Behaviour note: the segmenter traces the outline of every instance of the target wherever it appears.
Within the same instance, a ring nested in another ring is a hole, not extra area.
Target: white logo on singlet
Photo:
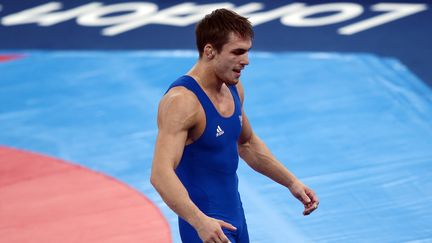
[[[218,137],[224,134],[224,132],[218,124],[216,131],[216,137]]]
[[[239,115],[240,125],[241,127],[243,124],[243,120],[241,115]]]

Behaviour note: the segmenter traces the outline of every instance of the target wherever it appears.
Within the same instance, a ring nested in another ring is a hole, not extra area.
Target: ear
[[[215,53],[215,51],[212,45],[210,44],[206,44],[204,48],[204,56],[208,58],[208,59],[212,59],[214,57]]]

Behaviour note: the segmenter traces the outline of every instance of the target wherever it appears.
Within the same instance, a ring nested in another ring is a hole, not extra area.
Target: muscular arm
[[[202,213],[193,203],[190,199],[186,190],[177,176],[174,171],[178,164],[182,155],[185,144],[187,139],[188,131],[194,124],[194,119],[197,109],[193,110],[195,106],[194,102],[191,97],[186,94],[184,90],[177,89],[169,92],[160,102],[158,113],[158,131],[152,167],[151,182],[168,206],[181,217],[192,225],[197,225],[200,217],[202,217]]]
[[[196,125],[199,108],[199,104],[194,95],[180,86],[169,91],[160,102],[158,113],[158,134],[156,142],[151,175],[151,182],[167,205],[178,215],[194,227],[204,242],[229,242],[220,227],[223,227],[235,230],[233,226],[222,221],[210,218],[203,213],[191,200],[186,189],[181,182],[175,173],[175,169],[180,161],[188,138],[188,131]]]
[[[240,157],[252,168],[256,171],[268,177],[278,183],[288,188],[294,196],[304,204],[305,208],[303,214],[306,215],[310,214],[314,210],[315,210],[318,204],[318,199],[313,191],[307,187],[279,161],[275,158],[263,141],[254,133],[248,120],[244,112],[242,112],[243,122],[242,131],[238,143]],[[240,83],[237,86],[241,100],[243,101],[244,97],[243,93],[243,89]]]

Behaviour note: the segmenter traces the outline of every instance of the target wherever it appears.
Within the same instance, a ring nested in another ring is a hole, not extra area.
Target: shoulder
[[[190,105],[195,106],[200,104],[197,98],[193,92],[182,86],[178,86],[170,89],[163,97],[160,102],[160,106],[164,106],[180,108],[187,105],[192,106]]]
[[[173,124],[180,125],[185,128],[189,128],[193,126],[198,112],[200,104],[197,98],[193,92],[182,86],[172,88],[164,95],[159,104],[158,115],[158,125],[167,125],[169,126]]]

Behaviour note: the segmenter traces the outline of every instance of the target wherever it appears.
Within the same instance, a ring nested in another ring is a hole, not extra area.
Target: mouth
[[[233,71],[236,75],[240,76],[241,72],[242,69],[233,69]]]

